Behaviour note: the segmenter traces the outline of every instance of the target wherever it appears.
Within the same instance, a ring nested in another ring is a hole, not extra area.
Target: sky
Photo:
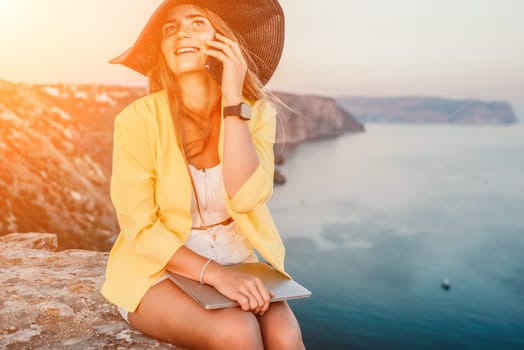
[[[326,96],[350,95],[373,96],[436,96],[452,98],[469,98],[510,102],[519,118],[524,120],[524,0],[280,0],[286,16],[286,41],[281,62],[268,87],[275,90]],[[108,60],[126,50],[135,40],[149,17],[162,0],[0,0],[0,79],[14,82],[37,83],[96,83],[130,85],[146,85],[145,79],[127,68],[109,64]]]

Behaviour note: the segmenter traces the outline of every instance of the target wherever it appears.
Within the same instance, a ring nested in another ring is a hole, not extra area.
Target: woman
[[[276,0],[206,1],[165,0],[157,9],[133,46],[111,62],[123,64],[149,77],[151,94],[136,101],[122,111],[115,120],[113,166],[111,197],[117,213],[121,231],[111,251],[102,293],[119,308],[123,316],[131,325],[144,333],[182,347],[220,349],[304,349],[298,322],[286,302],[268,303],[272,295],[257,277],[229,270],[227,264],[257,261],[254,249],[274,267],[284,273],[284,247],[265,204],[273,189],[273,149],[276,114],[261,89],[276,69],[283,47],[283,12]],[[167,270],[213,286],[223,294],[239,303],[239,308],[208,310],[201,307],[170,281]],[[213,78],[205,65],[214,58],[221,62],[223,71]]]

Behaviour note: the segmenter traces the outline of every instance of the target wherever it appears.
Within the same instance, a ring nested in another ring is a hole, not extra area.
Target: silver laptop
[[[311,296],[311,292],[295,281],[288,278],[267,264],[262,262],[248,263],[232,265],[228,266],[228,268],[258,276],[264,284],[274,295],[270,302],[304,298]],[[207,285],[203,285],[196,281],[168,271],[171,280],[196,301],[206,309],[214,309],[232,307],[238,306],[238,303],[226,297],[217,291],[214,287]]]

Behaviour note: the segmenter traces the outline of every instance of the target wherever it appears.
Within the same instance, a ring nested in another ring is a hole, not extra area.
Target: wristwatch
[[[232,116],[235,116],[240,118],[244,120],[250,120],[251,116],[251,109],[250,105],[247,104],[243,102],[236,105],[223,107],[223,116],[224,118]]]

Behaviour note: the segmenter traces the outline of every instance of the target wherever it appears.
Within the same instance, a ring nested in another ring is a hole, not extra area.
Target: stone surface
[[[56,235],[48,234],[28,233],[30,234],[11,234],[0,237],[0,317],[0,349],[54,349],[83,349],[178,349],[173,346],[148,337],[130,328],[118,313],[116,307],[107,302],[99,292],[103,279],[108,253],[80,250],[68,250],[56,252]]]

